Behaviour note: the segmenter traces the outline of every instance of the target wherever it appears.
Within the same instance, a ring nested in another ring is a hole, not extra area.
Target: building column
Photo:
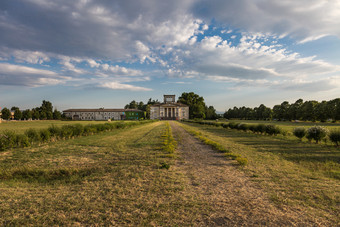
[[[164,117],[167,117],[167,109],[169,108],[164,108],[165,112],[164,110],[165,114]]]

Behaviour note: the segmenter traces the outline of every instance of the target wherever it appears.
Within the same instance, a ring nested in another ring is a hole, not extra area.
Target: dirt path
[[[196,225],[223,226],[269,226],[292,226],[319,225],[316,223],[310,222],[297,212],[287,211],[283,211],[277,208],[269,201],[264,192],[241,171],[237,169],[234,161],[227,160],[222,154],[215,151],[189,134],[175,122],[170,122],[174,136],[178,141],[178,148],[181,158],[176,165],[177,170],[183,173],[186,177],[189,185],[188,190],[210,206],[211,210],[205,214],[202,214],[201,219],[197,221]]]

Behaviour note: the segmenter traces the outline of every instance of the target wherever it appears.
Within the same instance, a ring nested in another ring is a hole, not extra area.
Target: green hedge
[[[2,151],[13,148],[27,147],[34,144],[45,143],[50,141],[54,141],[62,139],[68,139],[80,136],[86,136],[101,132],[114,130],[115,129],[121,129],[138,125],[154,122],[156,120],[146,120],[144,121],[123,122],[119,122],[100,124],[92,124],[84,126],[80,124],[76,124],[64,125],[59,127],[52,125],[45,129],[36,130],[31,128],[26,130],[23,135],[21,134],[16,134],[12,131],[8,130],[1,133],[0,136],[0,151]]]

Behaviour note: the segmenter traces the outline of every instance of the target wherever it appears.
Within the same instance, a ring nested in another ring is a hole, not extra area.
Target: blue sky
[[[69,108],[121,108],[132,100],[147,102],[149,98],[162,100],[163,94],[177,94],[192,91],[204,97],[207,105],[213,105],[219,112],[235,106],[245,106],[254,107],[263,104],[271,107],[284,101],[293,102],[300,98],[307,100],[328,100],[340,97],[340,1],[314,0],[285,1],[273,0],[210,0],[181,0],[167,1],[147,0],[103,1],[81,0],[70,1],[34,0],[1,0],[0,8],[0,108],[18,106],[22,109],[31,108],[41,105],[42,100],[50,100],[59,111]]]

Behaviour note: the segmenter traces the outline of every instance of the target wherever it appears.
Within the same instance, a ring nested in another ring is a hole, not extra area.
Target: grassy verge
[[[112,131],[85,137],[79,137],[72,140],[58,141],[52,144],[27,148],[15,149],[0,153],[0,225],[31,225],[35,226],[46,225],[124,225],[169,225],[180,226],[193,224],[202,209],[202,204],[191,196],[184,193],[186,186],[185,182],[181,175],[171,169],[167,170],[159,168],[159,162],[172,162],[173,158],[168,157],[168,153],[161,149],[163,141],[161,136],[166,129],[166,125],[162,122],[156,122],[151,124],[141,125],[135,127]]]
[[[332,223],[339,224],[340,184],[340,152],[337,148],[322,145],[308,144],[302,143],[279,137],[273,137],[257,135],[219,127],[183,123],[186,128],[200,132],[203,136],[220,144],[231,152],[240,155],[248,159],[248,165],[242,169],[265,190],[269,193],[270,199],[283,209],[287,207],[294,209],[298,212],[300,210],[306,210],[312,216],[326,218]]]

